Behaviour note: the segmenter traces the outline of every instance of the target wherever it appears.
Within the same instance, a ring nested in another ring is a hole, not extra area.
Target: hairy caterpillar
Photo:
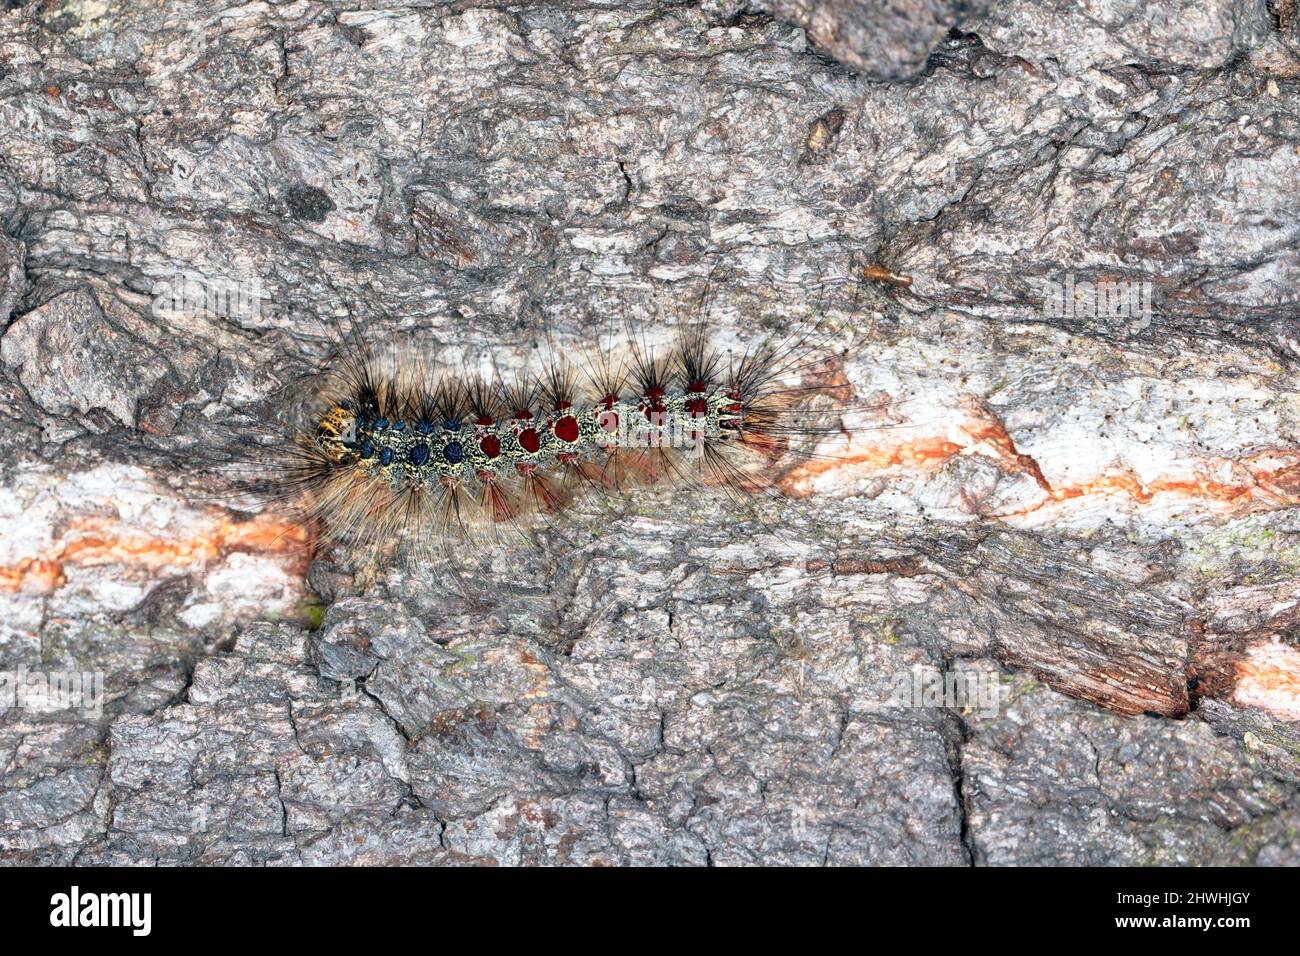
[[[549,318],[528,322],[529,337],[497,350],[460,342],[456,326],[437,320],[422,328],[394,319],[371,319],[343,328],[326,325],[328,357],[304,378],[290,379],[270,401],[221,429],[221,438],[205,446],[205,457],[239,500],[293,505],[313,553],[332,551],[350,566],[377,570],[393,558],[438,559],[448,569],[516,551],[462,547],[467,543],[523,538],[547,551],[556,539],[603,534],[630,511],[671,514],[673,521],[761,520],[767,528],[784,525],[786,495],[805,496],[808,475],[848,457],[852,433],[899,425],[876,418],[883,406],[854,405],[843,361],[855,341],[852,324],[830,321],[827,303],[839,291],[856,295],[856,284],[817,275],[799,281],[799,302],[779,299],[713,309],[711,271],[699,299],[656,285],[632,290],[636,302],[592,300],[589,313],[566,320],[566,341],[578,333],[587,347],[556,346]],[[534,361],[519,363],[521,345],[536,349]],[[320,355],[320,338],[302,343]],[[780,316],[766,314],[779,301]],[[488,360],[471,371],[471,359]]]
[[[500,379],[435,377],[418,349],[377,349],[349,335],[328,362],[310,412],[276,467],[280,495],[297,500],[328,543],[342,543],[373,557],[398,544],[413,556],[426,556],[467,537],[529,531],[539,520],[557,517],[575,493],[612,496],[637,484],[667,481],[687,492],[725,495],[742,505],[776,491],[762,469],[790,447],[790,436],[818,431],[799,399],[825,388],[820,384],[789,385],[781,381],[809,365],[810,337],[765,342],[730,354],[713,346],[702,327],[683,334],[672,350],[661,354],[633,340],[624,359],[602,353],[579,360],[555,359],[507,384]]]

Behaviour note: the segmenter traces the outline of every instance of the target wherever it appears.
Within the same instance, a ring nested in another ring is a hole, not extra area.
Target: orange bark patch
[[[1014,471],[1028,474],[1048,495],[1053,493],[1052,487],[1045,478],[1037,461],[1031,456],[1020,453],[1000,418],[983,405],[971,402],[968,407],[976,414],[974,419],[961,427],[977,444],[985,444],[991,447],[1000,459]]]
[[[61,562],[30,558],[24,558],[16,564],[6,567],[0,567],[0,592],[46,594],[55,590],[66,582]]]
[[[1280,643],[1268,642],[1251,647],[1235,665],[1237,682],[1232,695],[1233,701],[1241,706],[1259,708],[1284,721],[1300,721],[1300,650]]]
[[[66,568],[117,565],[151,571],[174,567],[199,568],[232,552],[278,554],[290,559],[293,572],[302,577],[306,572],[311,536],[302,526],[265,515],[240,523],[223,514],[201,532],[188,538],[174,539],[132,534],[104,519],[83,518],[72,521],[67,534],[45,555],[26,558],[11,566],[0,566],[0,592],[50,594],[66,583]]]
[[[872,471],[901,466],[915,467],[921,469],[945,462],[962,450],[962,446],[945,439],[934,437],[885,445],[860,445],[841,457],[813,459],[802,463],[784,476],[779,483],[780,490],[792,498],[809,497],[812,493],[811,484],[817,477],[844,469]]]
[[[1193,475],[1188,477],[1160,477],[1144,482],[1132,469],[1114,470],[1072,484],[1052,486],[1035,457],[1021,453],[998,416],[973,398],[966,403],[969,417],[941,435],[911,435],[905,438],[869,443],[870,429],[851,435],[847,450],[802,462],[785,473],[777,486],[792,499],[812,496],[817,478],[841,474],[849,479],[895,468],[908,468],[924,474],[959,454],[980,453],[997,460],[1008,473],[1029,475],[1045,494],[1022,509],[991,515],[998,518],[1023,517],[1050,506],[1085,497],[1122,494],[1145,506],[1164,493],[1226,506],[1231,510],[1291,507],[1300,504],[1300,448],[1275,449],[1239,459],[1217,458],[1191,460]],[[1236,472],[1233,479],[1212,478],[1209,474],[1221,471],[1226,464]]]
[[[1263,504],[1269,507],[1289,507],[1300,503],[1300,462],[1273,469],[1259,468],[1256,462],[1276,457],[1274,453],[1253,456],[1234,462],[1242,468],[1242,479],[1235,482],[1214,480],[1203,476],[1192,478],[1158,478],[1143,483],[1132,471],[1116,472],[1100,476],[1081,483],[1053,490],[1049,496],[1027,508],[1004,514],[997,517],[1020,517],[1057,503],[1090,495],[1125,494],[1141,504],[1149,504],[1160,494],[1172,494],[1208,502],[1220,503],[1244,510],[1253,505]],[[1221,459],[1206,462],[1207,467],[1224,463]]]

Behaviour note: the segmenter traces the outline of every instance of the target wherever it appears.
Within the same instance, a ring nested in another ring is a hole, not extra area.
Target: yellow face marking
[[[317,432],[317,443],[335,461],[341,460],[347,450],[344,446],[344,442],[352,440],[355,427],[355,415],[343,406],[334,405],[327,410],[318,423]]]

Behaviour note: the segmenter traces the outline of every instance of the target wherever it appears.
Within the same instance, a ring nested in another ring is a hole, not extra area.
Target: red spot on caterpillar
[[[500,439],[496,435],[490,434],[483,437],[480,441],[480,447],[484,455],[490,459],[493,459],[499,456],[501,449]]]
[[[531,454],[535,454],[539,451],[541,444],[540,436],[536,430],[532,428],[528,428],[520,432],[518,436],[519,443],[524,450]]]
[[[706,398],[695,398],[688,400],[685,404],[686,410],[694,417],[703,417],[707,416],[708,410],[708,403]]]
[[[620,397],[616,394],[607,394],[601,401],[599,404],[604,408],[608,410],[613,408],[620,401]]]
[[[492,417],[484,415],[477,418],[476,421],[476,425],[480,426],[489,427],[496,423]]]
[[[563,417],[556,421],[553,427],[553,431],[557,438],[562,441],[571,443],[576,441],[579,436],[579,426],[576,417],[569,415]]]
[[[530,409],[517,409],[514,413],[515,420],[524,421],[530,420],[534,417]]]
[[[701,380],[696,380],[687,385],[686,391],[692,393],[702,393],[707,392],[708,388],[707,383]]]

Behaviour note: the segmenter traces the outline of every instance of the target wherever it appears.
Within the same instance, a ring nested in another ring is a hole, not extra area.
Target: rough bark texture
[[[10,862],[449,863],[1300,863],[1300,582],[1300,302],[1300,32],[1294,3],[1239,0],[1068,2],[433,2],[392,5],[50,2],[0,12],[0,671],[102,671],[108,696],[101,716],[15,705],[0,716],[0,858]],[[455,564],[356,576],[337,555],[304,560],[307,535],[285,513],[212,499],[208,450],[283,409],[283,389],[319,358],[327,328],[351,320],[379,339],[416,329],[449,369],[488,352],[510,367],[547,337],[572,349],[612,314],[666,333],[703,300],[721,334],[791,330],[815,315],[837,330],[836,381],[873,412],[847,423],[829,458],[786,464],[780,480],[792,499],[761,521],[660,487],[636,495],[594,535],[551,535],[541,550],[469,551]],[[1045,282],[1151,282],[1150,314],[1044,309]],[[899,678],[925,666],[1001,688],[997,707],[899,706]],[[180,307],[168,294],[186,279],[202,289],[257,284],[256,309]]]

